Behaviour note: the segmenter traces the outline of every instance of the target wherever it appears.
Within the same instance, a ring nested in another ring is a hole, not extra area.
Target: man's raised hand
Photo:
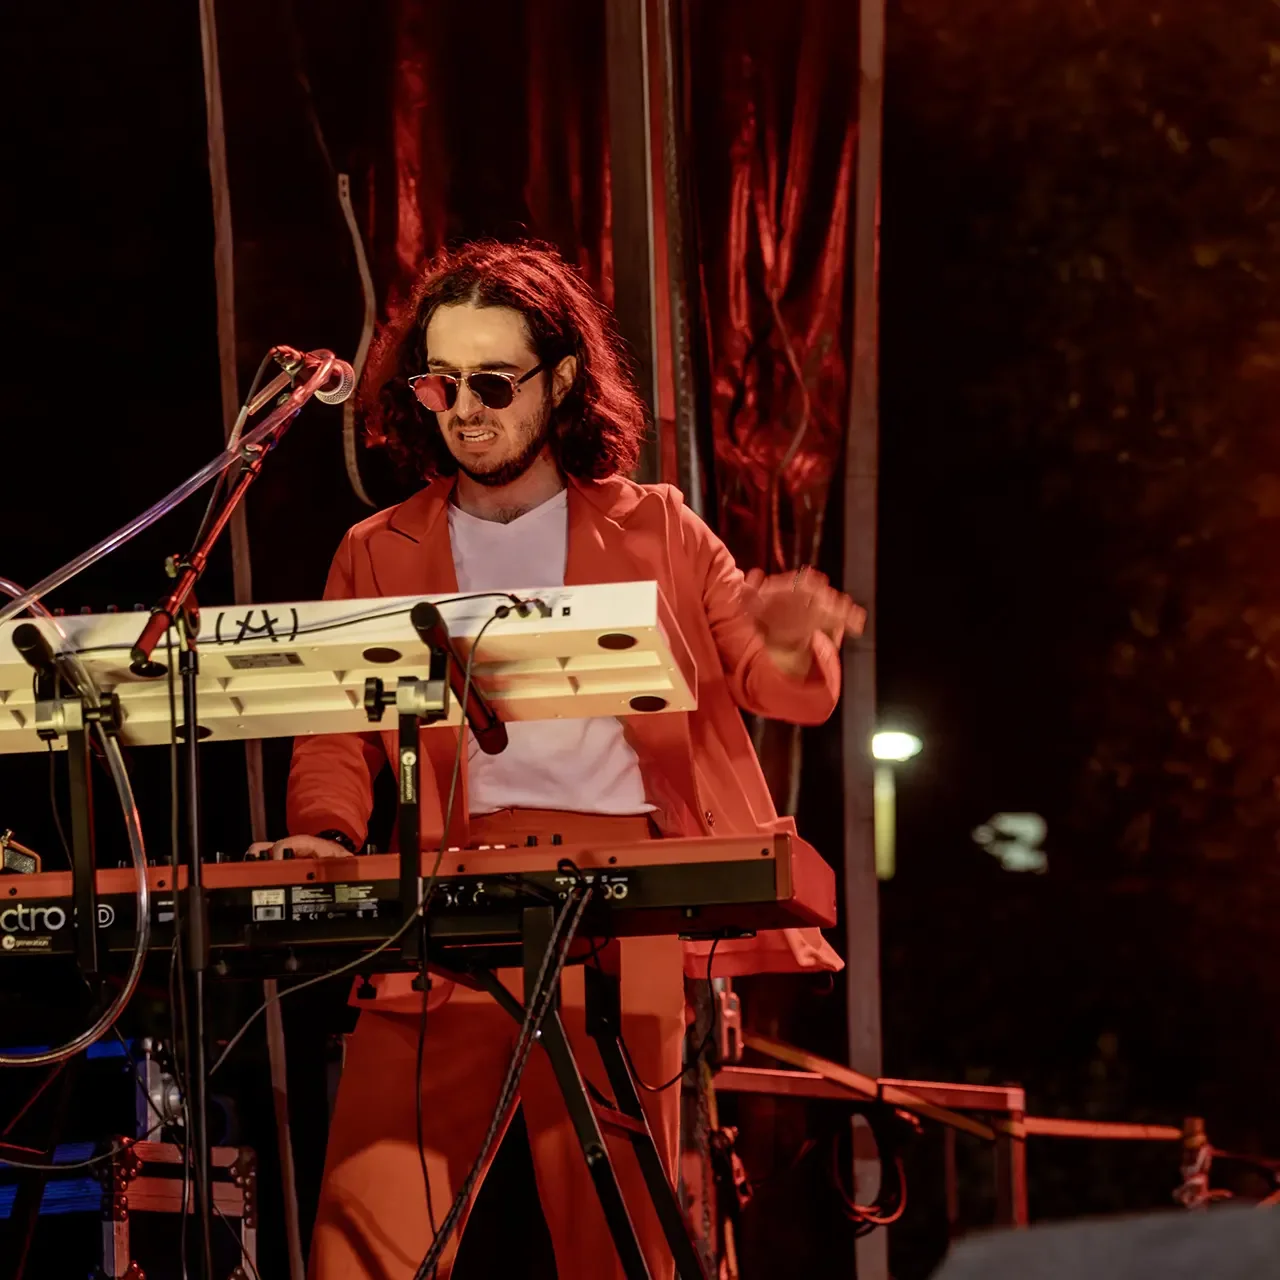
[[[866,619],[866,611],[848,596],[832,587],[824,573],[806,566],[792,573],[766,575],[759,569],[749,570],[745,578],[744,605],[755,624],[775,665],[788,674],[801,678],[807,674],[812,660],[812,637],[820,631],[839,647],[846,635],[861,635]]]

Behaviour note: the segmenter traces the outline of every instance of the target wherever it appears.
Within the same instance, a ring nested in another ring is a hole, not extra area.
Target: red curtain
[[[612,284],[603,7],[574,0],[542,0],[535,6],[516,0],[436,4],[396,0],[390,34],[392,60],[389,170],[370,161],[369,231],[384,303],[401,296],[428,257],[446,241],[488,234],[506,238],[524,234],[553,241],[609,301]]]
[[[857,5],[811,0],[788,6],[785,25],[773,0],[723,0],[689,6],[689,71],[697,220],[712,377],[712,422],[719,529],[741,564],[779,570],[817,561],[830,485],[840,457],[848,412],[848,353],[852,344],[849,250],[856,127]]]
[[[779,570],[818,560],[828,495],[840,456],[848,410],[847,360],[852,340],[848,249],[856,130],[857,8],[834,0],[802,0],[781,24],[774,0],[704,0],[688,5],[684,43],[690,140],[688,148],[708,354],[716,511],[708,514],[742,564]],[[554,241],[609,302],[612,292],[604,6],[573,0],[492,0],[484,5],[397,0],[390,15],[391,108],[386,145],[368,154],[365,222],[382,304],[396,300],[434,249],[456,236],[530,234]]]
[[[455,237],[532,235],[553,241],[609,302],[613,294],[604,0],[390,0],[382,6],[346,0],[257,0],[218,5],[235,237],[241,387],[272,341],[354,351],[361,312],[358,276],[335,194],[337,172],[347,173],[383,316],[438,247]],[[780,568],[815,560],[847,415],[847,354],[851,347],[848,247],[857,83],[856,6],[846,0],[672,0],[682,15],[684,141],[697,266],[688,283],[703,324],[694,366],[709,366],[713,510],[707,512],[742,564]],[[283,599],[320,589],[332,546],[366,511],[351,493],[333,433],[322,430],[290,433],[290,465],[267,469],[249,515],[255,547],[270,548],[254,565],[258,599]],[[310,1123],[296,1127],[303,1205],[314,1205],[322,1145],[323,1082],[307,1070],[324,1048],[302,1015],[293,1022],[295,1092]],[[798,739],[784,732],[759,743],[780,805],[791,808]],[[782,1011],[796,998],[791,983],[776,998],[752,990],[752,1024],[788,1034]],[[380,506],[405,495],[373,454],[360,464]],[[799,1260],[808,1246],[802,1215],[769,1238]],[[271,795],[283,796],[283,764],[268,754]],[[776,1153],[759,1134],[752,1141],[759,1168],[772,1163]],[[765,1241],[751,1238],[757,1271],[767,1271]]]

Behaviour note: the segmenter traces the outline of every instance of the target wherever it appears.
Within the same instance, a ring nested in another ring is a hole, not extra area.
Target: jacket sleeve
[[[739,707],[753,714],[802,725],[820,724],[830,716],[840,698],[841,666],[839,650],[827,635],[817,631],[811,639],[813,662],[803,680],[784,673],[773,663],[753,622],[743,609],[744,577],[723,542],[679,499],[676,509],[682,527],[683,543],[702,588],[702,601],[732,697]]]
[[[314,834],[331,829],[342,830],[356,845],[363,845],[373,804],[373,780],[387,761],[379,734],[365,733],[315,735],[295,739],[288,784],[286,806],[288,830],[291,835]],[[331,566],[324,592],[324,600],[354,598],[353,540],[350,532],[344,538]]]

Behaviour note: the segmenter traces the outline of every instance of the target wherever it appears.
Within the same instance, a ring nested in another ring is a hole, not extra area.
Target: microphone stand
[[[196,1259],[198,1280],[212,1280],[212,1175],[208,1137],[206,1028],[204,982],[209,963],[208,916],[204,891],[199,754],[200,730],[197,703],[199,666],[198,644],[199,622],[193,591],[206,567],[212,549],[263,466],[267,454],[280,442],[293,418],[330,376],[337,357],[325,351],[311,376],[257,426],[241,451],[244,466],[208,520],[193,549],[185,556],[168,561],[167,568],[176,581],[171,593],[154,609],[131,652],[131,670],[136,674],[155,677],[164,674],[166,668],[153,660],[152,654],[171,626],[178,624],[182,638],[179,660],[183,701],[184,776],[187,823],[186,856],[188,879],[185,904],[175,921],[186,967],[188,1021],[185,1038],[189,1064],[186,1074],[188,1142],[194,1165]]]

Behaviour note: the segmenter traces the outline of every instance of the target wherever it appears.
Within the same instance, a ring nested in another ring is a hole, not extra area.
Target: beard
[[[476,482],[487,487],[496,488],[510,484],[526,473],[541,454],[549,439],[551,424],[551,408],[545,399],[533,414],[519,423],[515,434],[519,444],[515,455],[482,471],[468,465],[450,451],[459,470]],[[460,423],[455,419],[448,424],[451,433]]]

